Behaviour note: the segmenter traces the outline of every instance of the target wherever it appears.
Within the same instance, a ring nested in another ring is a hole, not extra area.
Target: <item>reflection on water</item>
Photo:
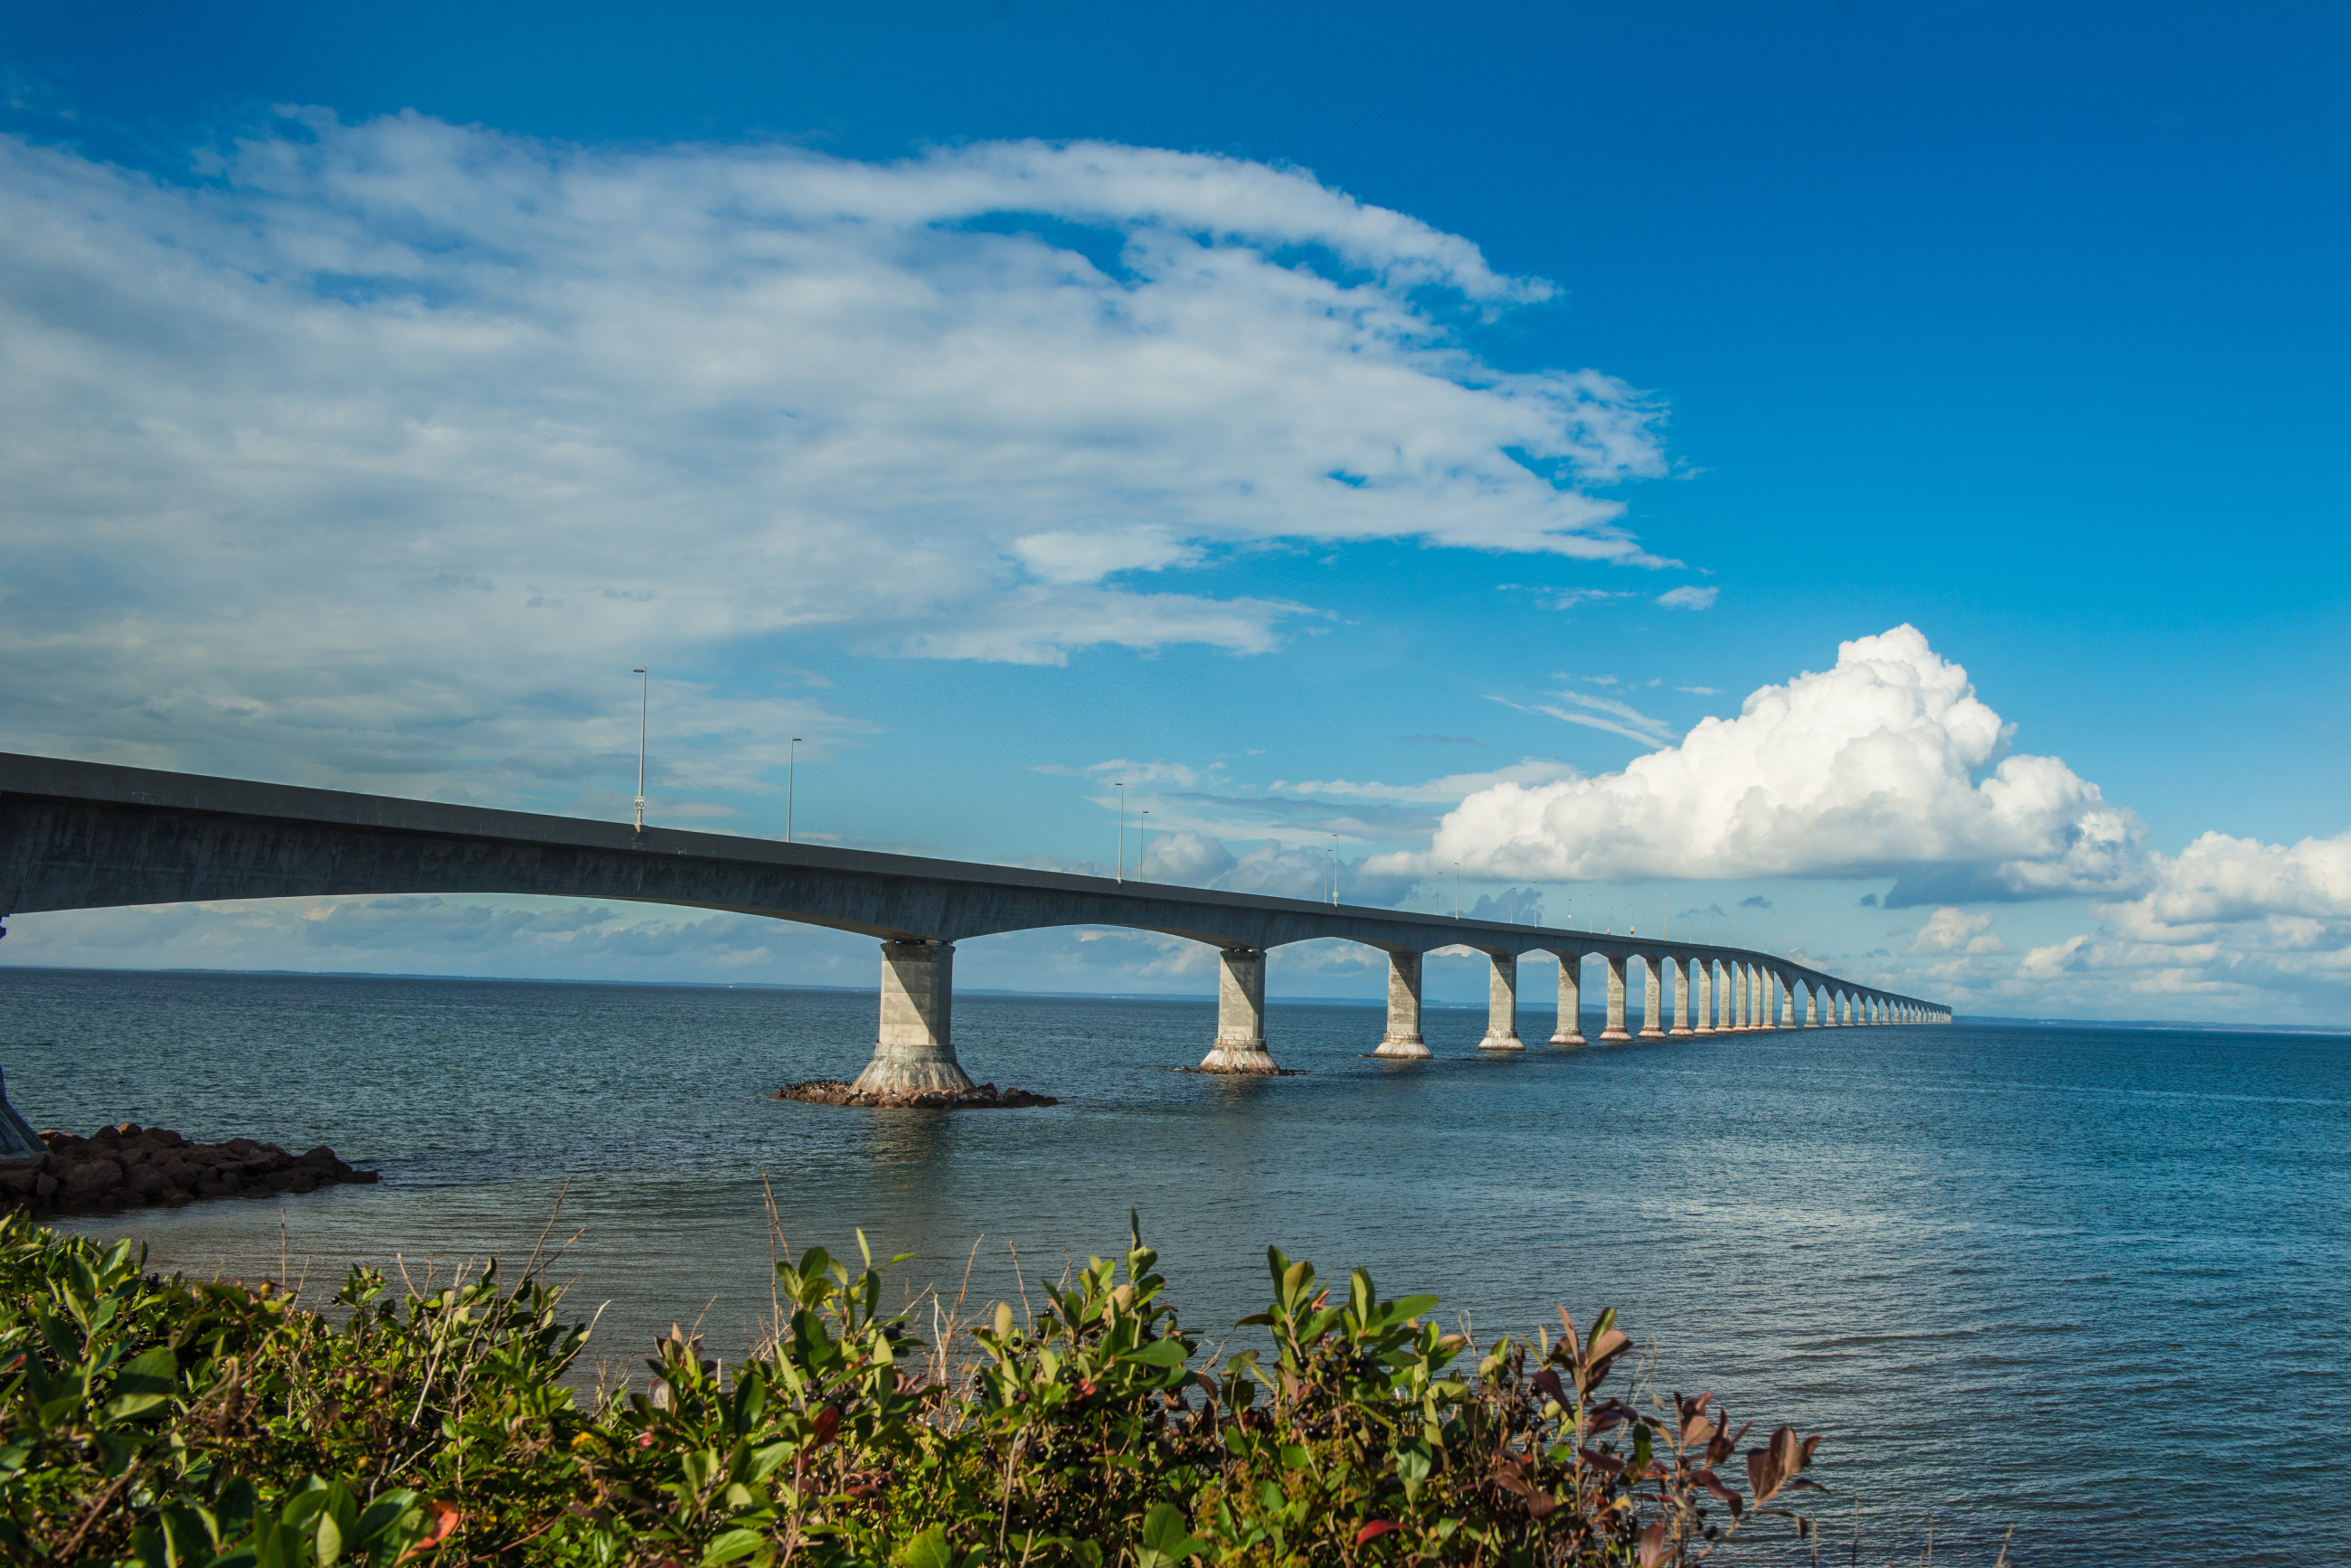
[[[617,1364],[679,1318],[735,1357],[770,1312],[764,1178],[790,1245],[914,1252],[909,1285],[970,1277],[983,1302],[1122,1243],[1135,1207],[1193,1326],[1217,1337],[1262,1302],[1268,1242],[1332,1270],[1365,1264],[1389,1293],[1433,1289],[1489,1334],[1612,1303],[1663,1353],[1662,1385],[1721,1389],[1738,1409],[1828,1432],[1822,1475],[1876,1515],[1936,1513],[1938,1544],[1981,1545],[2015,1522],[2020,1563],[2201,1563],[2224,1531],[2231,1562],[2313,1561],[2283,1531],[2335,1540],[2346,1519],[2324,1449],[2351,1387],[2344,1362],[2351,1040],[1944,1027],[1807,1031],[1481,1058],[1484,1010],[1429,1009],[1430,1063],[1371,1061],[1383,1019],[1374,1009],[1272,1004],[1268,1033],[1294,1078],[1233,1081],[1188,1073],[1214,1030],[1213,1003],[958,998],[958,1050],[976,1076],[1061,1096],[1058,1108],[1003,1113],[868,1113],[767,1099],[784,1081],[852,1073],[871,1050],[871,994],[300,977],[76,974],[0,968],[0,1068],[34,1121],[80,1129],[127,1118],[209,1138],[247,1134],[381,1166],[381,1186],[125,1216],[88,1228],[141,1234],[163,1267],[249,1274],[276,1269],[281,1227],[315,1282],[358,1260],[443,1269],[491,1250],[519,1260],[562,1196],[563,1264],[583,1312],[609,1301],[597,1345]],[[2258,1510],[2234,1477],[2264,1474]]]

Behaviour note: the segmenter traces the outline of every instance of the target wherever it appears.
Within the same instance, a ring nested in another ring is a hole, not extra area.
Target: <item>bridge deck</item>
[[[506,894],[649,903],[734,912],[861,932],[883,942],[883,1037],[868,1078],[899,1083],[961,1081],[947,1032],[953,944],[977,936],[1050,926],[1106,925],[1152,930],[1208,944],[1223,953],[1223,1020],[1208,1067],[1263,1071],[1272,1066],[1262,1039],[1263,954],[1271,947],[1323,937],[1365,943],[1392,956],[1390,1042],[1417,1043],[1420,956],[1439,948],[1466,946],[1493,960],[1496,1021],[1488,1046],[1515,1049],[1515,959],[1540,951],[1562,959],[1562,1043],[1580,1043],[1573,1008],[1582,960],[1598,956],[1608,970],[1610,1038],[1620,1038],[1627,963],[1650,972],[1648,1035],[1793,1024],[1795,990],[1807,992],[1807,1015],[1844,1010],[1906,1020],[1948,1019],[1937,1006],[1845,982],[1784,957],[1738,948],[1474,920],[1010,867],[594,821],[0,753],[0,914],[256,898],[413,894]],[[1675,1029],[1664,1028],[1661,982],[1668,968],[1678,972]],[[1687,1023],[1695,977],[1700,1022]]]

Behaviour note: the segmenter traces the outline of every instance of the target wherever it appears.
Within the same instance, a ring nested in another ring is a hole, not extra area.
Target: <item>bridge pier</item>
[[[1263,1030],[1265,952],[1253,946],[1220,949],[1217,1035],[1211,1050],[1199,1066],[1202,1071],[1240,1074],[1270,1074],[1279,1071],[1266,1046]]]
[[[1580,1030],[1580,979],[1582,954],[1556,954],[1560,966],[1556,1025],[1550,1043],[1555,1046],[1573,1048],[1583,1046],[1586,1041]]]
[[[1605,1014],[1601,1040],[1604,1042],[1625,1041],[1632,1038],[1625,1026],[1625,958],[1616,954],[1603,954],[1606,973]]]
[[[901,1093],[965,1091],[976,1085],[956,1061],[951,1038],[953,943],[929,940],[883,941],[879,1031],[873,1056],[852,1086],[858,1092]]]
[[[1690,1019],[1693,960],[1683,955],[1665,961],[1672,964],[1673,973],[1671,1021],[1668,1035],[1672,1037],[1687,1037],[1692,1034]]]
[[[1423,955],[1416,951],[1391,951],[1387,998],[1387,1019],[1384,1035],[1373,1055],[1388,1059],[1424,1060],[1433,1055],[1422,1038],[1421,1019]]]
[[[1713,962],[1702,957],[1689,960],[1685,972],[1695,969],[1696,998],[1696,1021],[1693,1032],[1698,1035],[1714,1033],[1713,983]]]
[[[1516,1001],[1517,956],[1498,952],[1489,956],[1489,1019],[1488,1031],[1479,1045],[1479,1050],[1510,1051],[1525,1049],[1516,1029]]]
[[[1638,1039],[1665,1039],[1665,1030],[1662,1023],[1665,977],[1662,959],[1654,955],[1642,955],[1638,957],[1646,974],[1644,999],[1644,1022]]]

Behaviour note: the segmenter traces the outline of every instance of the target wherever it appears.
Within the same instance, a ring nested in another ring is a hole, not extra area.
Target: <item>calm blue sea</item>
[[[316,1285],[359,1260],[423,1270],[529,1250],[562,1193],[560,1265],[582,1312],[607,1302],[595,1349],[618,1368],[676,1318],[734,1356],[769,1312],[767,1182],[791,1245],[914,1252],[910,1285],[961,1279],[986,1302],[1120,1244],[1136,1208],[1194,1327],[1215,1334],[1261,1303],[1268,1242],[1334,1273],[1364,1264],[1387,1293],[1433,1290],[1487,1337],[1612,1304],[1658,1356],[1660,1387],[1722,1390],[1737,1411],[1820,1431],[1834,1563],[1860,1503],[1867,1562],[1917,1561],[1931,1513],[1938,1563],[1991,1563],[2011,1526],[2020,1564],[2351,1562],[2337,1447],[2351,1417],[2351,1038],[1967,1026],[1795,1032],[1479,1058],[1483,1011],[1430,1011],[1431,1063],[1376,1063],[1376,1009],[1272,1003],[1268,1036],[1296,1078],[1241,1082],[1189,1074],[1213,1031],[1213,1003],[959,997],[957,1050],[977,1077],[1061,1095],[1055,1110],[963,1114],[852,1112],[767,1099],[785,1081],[853,1074],[871,1049],[875,1000],[852,992],[0,969],[0,1061],[12,1100],[38,1126],[135,1120],[211,1139],[246,1134],[380,1166],[381,1186],[125,1215],[85,1228],[141,1235],[162,1267],[249,1275],[276,1271],[282,1244]]]

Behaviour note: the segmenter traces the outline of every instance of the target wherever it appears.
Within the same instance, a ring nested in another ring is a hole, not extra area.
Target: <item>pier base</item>
[[[1581,955],[1562,953],[1558,955],[1560,968],[1557,1022],[1550,1043],[1556,1047],[1577,1048],[1587,1043],[1580,1030],[1580,989]]]
[[[1482,1051],[1520,1051],[1525,1048],[1515,1029],[1517,956],[1509,954],[1489,954],[1489,1027],[1479,1048]]]
[[[1390,952],[1386,1030],[1374,1056],[1392,1060],[1426,1060],[1433,1056],[1421,1033],[1421,1001],[1423,955],[1417,952]]]
[[[856,1092],[879,1093],[955,1092],[974,1089],[974,1081],[958,1066],[951,1041],[953,944],[928,940],[883,942],[879,1034],[872,1059],[852,1085]]]
[[[1603,1042],[1628,1041],[1632,1037],[1625,1027],[1625,959],[1617,954],[1603,955],[1606,969],[1606,987],[1604,1025],[1600,1038]]]
[[[1268,1051],[1263,1033],[1265,953],[1260,948],[1224,948],[1220,953],[1217,1037],[1198,1070],[1216,1073],[1271,1075],[1280,1071]]]

